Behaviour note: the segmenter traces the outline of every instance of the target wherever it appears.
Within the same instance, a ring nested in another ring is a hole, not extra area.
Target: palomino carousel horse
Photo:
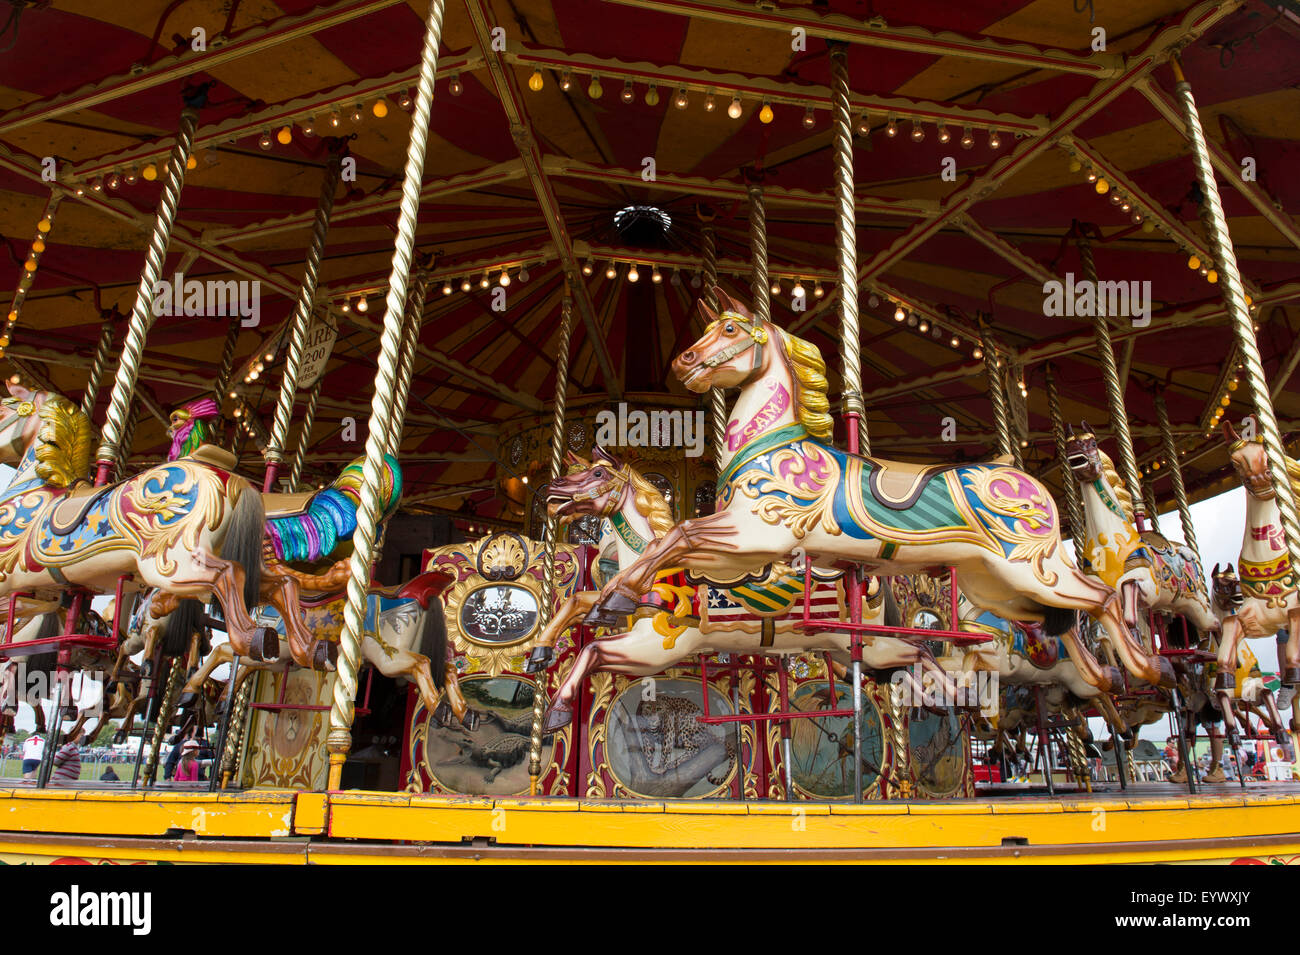
[[[368,593],[362,645],[362,657],[388,678],[403,677],[415,683],[428,713],[440,724],[449,724],[451,714],[469,731],[478,727],[479,713],[469,708],[460,690],[457,671],[449,645],[439,596],[452,580],[447,574],[428,571],[395,588],[371,587]],[[346,593],[334,592],[301,598],[300,612],[308,628],[324,638],[336,643],[342,630]],[[233,660],[235,655],[228,642],[218,645],[185,685],[180,705],[188,706],[198,701],[206,682],[216,668]],[[226,691],[231,694],[252,670],[284,669],[280,661],[257,661],[240,657],[237,680]]]
[[[0,500],[0,598],[17,591],[49,595],[73,585],[101,593],[111,591],[121,575],[133,574],[136,585],[156,588],[181,597],[216,598],[221,606],[237,651],[259,658],[277,655],[279,642],[273,631],[255,624],[248,609],[262,591],[261,545],[264,515],[262,497],[248,482],[197,454],[147,470],[127,480],[101,488],[77,486],[89,471],[92,431],[87,417],[66,398],[49,392],[32,392],[12,381],[8,385],[11,396],[0,403],[0,460],[17,466],[17,473]],[[310,634],[291,625],[292,648],[303,664],[311,663],[316,647]],[[269,596],[273,604],[289,607],[288,588],[277,585]]]
[[[1075,434],[1072,429],[1067,442],[1067,463],[1081,491],[1086,527],[1086,570],[1122,593],[1125,623],[1131,630],[1140,627],[1140,608],[1183,617],[1200,632],[1219,630],[1219,623],[1211,609],[1202,568],[1194,551],[1186,545],[1172,543],[1156,532],[1137,532],[1131,498],[1109,457],[1098,446],[1095,435],[1085,422],[1083,433]]]
[[[1060,635],[1086,681],[1104,690],[1112,677],[1069,630],[1077,609],[1100,620],[1131,674],[1152,684],[1173,680],[1167,661],[1146,652],[1127,632],[1114,588],[1077,570],[1062,548],[1056,504],[1044,486],[1028,474],[1003,463],[922,466],[851,455],[833,448],[824,363],[817,348],[772,324],[760,322],[719,288],[720,316],[700,304],[709,323],[703,337],[673,361],[674,372],[688,389],[700,394],[713,387],[740,389],[727,430],[730,459],[719,478],[718,511],[679,523],[604,586],[587,622],[607,626],[635,609],[639,595],[649,590],[662,567],[686,566],[712,578],[726,579],[784,559],[800,547],[817,566],[856,564],[874,575],[918,573],[934,567],[956,566],[964,593],[977,606],[1014,619],[1045,621],[1048,635]]]
[[[1223,617],[1215,689],[1220,696],[1230,739],[1236,744],[1237,728],[1228,697],[1236,682],[1237,647],[1242,638],[1272,637],[1280,628],[1290,633],[1281,662],[1283,686],[1300,684],[1300,592],[1296,570],[1292,568],[1273,487],[1271,471],[1261,439],[1241,439],[1227,420],[1222,423],[1231,463],[1247,489],[1246,521],[1238,567],[1242,599],[1236,611]],[[1286,479],[1291,481],[1293,488],[1300,488],[1300,464],[1288,458]],[[1296,731],[1300,708],[1292,704],[1292,731]]]
[[[552,732],[568,724],[582,682],[595,669],[640,676],[661,672],[691,655],[721,653],[788,655],[821,648],[847,661],[849,635],[833,631],[807,632],[799,628],[804,586],[803,575],[786,569],[763,580],[743,579],[728,587],[690,583],[677,571],[659,575],[630,630],[594,641],[583,648],[547,711],[543,732]],[[597,446],[589,463],[570,454],[571,473],[551,483],[547,507],[564,524],[585,513],[607,517],[615,533],[618,567],[628,567],[672,525],[671,510],[662,494],[632,466]],[[864,640],[864,664],[878,671],[919,662],[930,669],[945,688],[955,691],[923,645],[885,636]],[[590,608],[596,595],[589,591],[570,598],[539,637],[529,669],[543,669],[555,640]],[[810,599],[814,617],[837,619],[841,616],[834,577],[817,581]],[[881,623],[892,603],[887,588],[879,588],[878,599],[864,607],[864,617]]]

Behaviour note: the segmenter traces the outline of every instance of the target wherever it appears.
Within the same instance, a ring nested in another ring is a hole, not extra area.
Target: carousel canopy
[[[1140,463],[1164,464],[1154,396],[1164,395],[1193,497],[1221,489],[1229,474],[1213,417],[1224,401],[1236,421],[1250,409],[1223,304],[1169,59],[1177,51],[1197,98],[1283,427],[1295,427],[1300,233],[1290,212],[1300,204],[1300,5],[1172,0],[1001,0],[959,5],[931,0],[744,4],[735,0],[468,0],[447,5],[416,242],[431,271],[403,444],[408,506],[498,512],[500,480],[521,470],[500,459],[495,436],[504,422],[545,412],[555,391],[556,342],[566,270],[576,277],[570,396],[686,395],[668,364],[697,335],[703,227],[715,230],[720,284],[741,299],[752,298],[747,186],[764,189],[773,319],[818,344],[834,370],[839,340],[829,42],[845,40],[855,126],[856,238],[864,384],[874,454],[917,460],[984,457],[996,443],[980,342],[981,321],[1009,362],[1012,417],[1029,469],[1060,486],[1044,384],[1050,365],[1068,422],[1088,420],[1114,454],[1091,317],[1046,304],[1045,283],[1084,278],[1075,236],[1088,237],[1100,279],[1130,283],[1131,309],[1150,322],[1115,318],[1111,332]],[[79,399],[104,323],[126,328],[184,99],[200,104],[193,167],[187,174],[163,276],[260,282],[258,324],[240,328],[228,411],[271,422],[283,362],[282,329],[294,306],[332,137],[342,138],[349,157],[324,251],[318,300],[339,333],[323,381],[306,473],[315,484],[363,450],[426,5],[416,0],[141,0],[128,4],[9,0],[0,7],[0,221],[16,290],[38,234],[46,244],[4,354],[23,376]],[[231,319],[209,313],[159,317],[143,354],[135,461],[162,458],[168,410],[211,389]],[[63,197],[48,236],[36,232],[52,190]],[[243,469],[261,470],[256,437],[241,445]],[[1157,468],[1154,488],[1164,504],[1171,488]]]

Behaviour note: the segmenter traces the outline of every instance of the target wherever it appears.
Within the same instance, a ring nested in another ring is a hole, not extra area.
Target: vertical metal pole
[[[183,680],[185,669],[182,658],[177,657],[172,659],[158,713],[144,768],[145,786],[151,786],[155,782],[161,745],[165,738],[175,713],[176,706]]]
[[[214,396],[218,406],[221,407],[226,399],[233,371],[234,361],[242,320],[240,316],[236,315],[231,318],[224,343],[217,374],[214,380]]]
[[[298,442],[291,465],[289,482],[290,492],[298,492],[299,485],[312,430],[318,401],[320,396],[324,375],[322,374],[317,380],[309,393],[302,417]]]
[[[339,788],[343,766],[351,746],[351,728],[354,715],[361,645],[375,543],[376,523],[381,509],[380,488],[389,417],[394,413],[393,402],[408,277],[412,260],[438,53],[446,0],[431,0],[415,96],[394,251],[366,446],[366,450],[343,627],[341,634],[327,741],[330,762],[329,789]]]
[[[1176,504],[1179,514],[1185,542],[1199,557],[1199,548],[1190,513],[1190,508],[1177,448],[1171,427],[1165,401],[1162,394],[1157,393],[1154,397],[1161,434],[1163,451],[1166,459],[1165,466],[1171,479]]]
[[[220,714],[216,744],[213,748],[214,760],[210,768],[209,785],[209,792],[214,792],[218,790],[224,758],[225,747],[230,728],[232,716],[235,710],[235,693],[232,688],[236,686],[239,672],[239,657],[236,653],[232,659],[229,685],[232,689],[225,708],[224,712]]]
[[[715,387],[709,390],[710,437],[713,445],[715,464],[720,475],[730,457],[726,444],[725,434],[727,422],[727,413],[724,389]],[[702,228],[702,243],[704,302],[709,309],[716,312],[718,305],[713,290],[717,283],[716,244],[713,227],[706,225]]]
[[[126,427],[123,434],[116,463],[114,469],[114,473],[118,479],[126,478],[129,460],[134,446],[134,436],[137,429],[142,411],[140,402],[136,401],[132,404]]]
[[[267,464],[263,491],[273,490],[284,455],[300,373],[303,350],[317,288],[320,266],[341,169],[341,153],[335,150],[327,162],[318,200],[302,281],[289,329],[280,391],[265,456]]]
[[[1093,323],[1098,361],[1102,370],[1112,431],[1116,439],[1119,468],[1131,496],[1136,526],[1139,531],[1145,529],[1146,508],[1124,401],[1124,393],[1120,380],[1112,342],[1109,317],[1105,315],[1099,298]],[[1085,279],[1097,287],[1098,275],[1090,243],[1081,230],[1075,237]]]
[[[753,303],[753,313],[757,322],[765,324],[770,321],[770,300],[771,292],[768,274],[768,250],[764,196],[761,185],[752,182],[747,189],[749,208],[749,229],[751,253],[751,288]]]
[[[563,456],[573,303],[567,284],[562,305],[559,339],[556,358],[556,379],[552,426],[549,482],[553,482],[561,478]],[[554,570],[559,531],[557,516],[548,511],[545,524],[542,575],[542,598],[539,609],[539,626],[544,627],[549,623],[553,612],[554,596]],[[542,726],[545,704],[546,670],[538,673],[533,698],[533,718],[530,739],[529,760],[530,795],[537,795],[541,772]]]
[[[115,328],[108,314],[102,314],[100,335],[88,377],[86,388],[82,396],[81,409],[88,419],[94,421],[94,412],[103,375],[112,351]]]
[[[1082,546],[1085,535],[1085,522],[1079,489],[1068,466],[1066,450],[1066,438],[1055,374],[1053,366],[1049,363],[1045,368],[1047,398],[1057,457],[1060,466],[1070,525],[1071,534],[1077,555],[1083,556]]]
[[[404,330],[394,397],[394,413],[390,421],[387,453],[397,457],[406,421],[405,412],[422,325],[429,278],[429,261],[420,263],[413,278],[412,289],[408,299]]]
[[[162,274],[172,226],[177,211],[198,118],[198,111],[187,106],[182,112],[175,143],[171,152],[135,302],[123,344],[97,455],[96,486],[106,484],[116,459],[127,418],[128,406],[134,391],[146,336],[156,317],[153,312],[154,289]]]
[[[1015,458],[1016,454],[1010,425],[1009,412],[1002,367],[1002,357],[997,348],[987,322],[981,318],[979,324],[989,395],[992,404],[999,455]]]
[[[1046,726],[1045,700],[1041,685],[1034,685],[1037,730],[1039,741],[1039,748],[1045,783],[1048,795],[1055,795],[1055,790],[1053,775],[1053,768],[1052,749],[1049,733]]]

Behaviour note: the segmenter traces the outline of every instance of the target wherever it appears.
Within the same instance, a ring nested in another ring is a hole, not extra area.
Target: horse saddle
[[[217,469],[233,473],[237,465],[237,460],[234,454],[227,449],[214,445],[205,443],[200,445],[189,454],[188,458]]]
[[[307,507],[311,499],[317,491],[309,491],[293,493],[281,493],[277,492],[267,493],[263,495],[265,509],[264,514],[266,519],[294,516],[302,513]]]
[[[952,463],[930,464],[884,460],[867,456],[869,471],[866,481],[866,487],[876,502],[890,509],[901,511],[909,510],[921,496],[930,481],[950,470],[970,466],[970,462],[957,464]]]
[[[51,532],[60,536],[65,536],[81,528],[88,512],[103,496],[113,490],[113,484],[103,487],[83,486],[68,492],[55,506],[50,515],[48,526]]]

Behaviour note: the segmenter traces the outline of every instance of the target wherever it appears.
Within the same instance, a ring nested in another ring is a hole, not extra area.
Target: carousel
[[[0,10],[0,217],[14,276],[0,348],[8,383],[0,411],[0,709],[14,765],[0,780],[0,861],[153,862],[779,861],[1288,862],[1300,857],[1300,708],[1299,466],[1290,443],[1300,420],[1300,227],[1296,138],[1280,127],[1300,79],[1300,12],[1259,2],[741,3],[734,0],[379,0],[90,3],[7,0]]]

